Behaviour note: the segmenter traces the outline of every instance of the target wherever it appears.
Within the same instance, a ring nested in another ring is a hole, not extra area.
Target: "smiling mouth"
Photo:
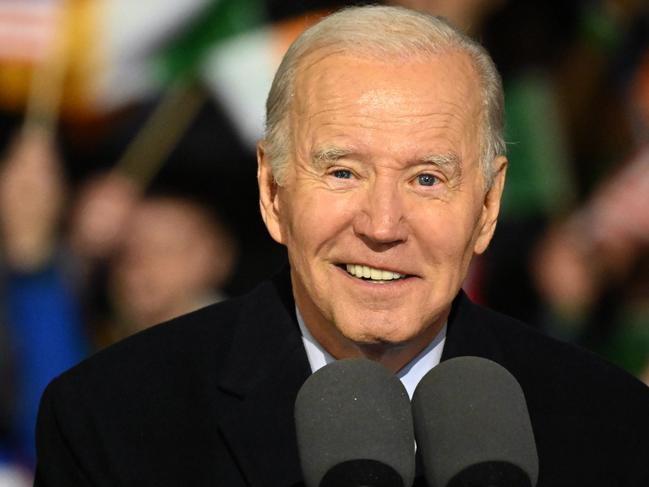
[[[357,264],[347,264],[339,266],[347,271],[348,274],[359,279],[381,283],[394,281],[404,279],[410,276],[390,271]]]

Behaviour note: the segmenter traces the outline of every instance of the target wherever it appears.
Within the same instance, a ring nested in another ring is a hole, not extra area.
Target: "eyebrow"
[[[422,159],[423,163],[434,165],[438,167],[452,177],[461,177],[462,173],[462,166],[460,157],[456,153],[448,152],[449,153],[433,154],[429,154]]]
[[[339,160],[354,153],[351,149],[340,147],[325,147],[314,152],[312,156],[312,161],[314,166],[319,169],[325,169],[334,164]]]

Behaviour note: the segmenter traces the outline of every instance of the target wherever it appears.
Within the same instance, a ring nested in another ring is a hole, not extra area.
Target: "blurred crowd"
[[[48,380],[93,352],[152,325],[247,290],[285,264],[285,253],[266,233],[257,210],[255,143],[263,128],[264,101],[277,63],[295,35],[326,12],[351,3],[340,1],[218,0],[110,2],[102,7],[102,0],[0,0],[0,44],[14,48],[0,48],[0,467],[0,487],[29,485],[34,461],[33,433],[38,400]],[[644,0],[547,0],[407,0],[389,2],[442,15],[485,44],[499,67],[505,86],[509,167],[501,217],[490,249],[474,263],[464,289],[477,301],[519,318],[548,334],[588,347],[649,383],[649,4]],[[102,39],[88,40],[88,31],[102,33]],[[104,44],[104,56],[87,54]],[[87,28],[99,21],[104,29]],[[56,35],[66,29],[76,36]]]

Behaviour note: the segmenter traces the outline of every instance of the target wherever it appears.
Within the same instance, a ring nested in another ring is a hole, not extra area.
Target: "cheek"
[[[335,239],[344,229],[349,227],[353,217],[353,210],[355,204],[349,196],[337,194],[322,190],[296,192],[291,198],[283,219],[285,231],[288,238],[287,246],[292,247],[300,251],[316,252],[334,243]]]
[[[472,255],[472,250],[475,240],[478,217],[468,208],[445,203],[434,208],[429,208],[425,211],[413,212],[411,218],[411,224],[413,231],[418,237],[430,259],[434,262],[442,264],[455,264],[460,260]]]

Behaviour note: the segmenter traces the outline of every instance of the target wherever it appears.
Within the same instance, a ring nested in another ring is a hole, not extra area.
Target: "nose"
[[[403,197],[399,192],[397,185],[392,181],[375,181],[365,192],[361,206],[354,219],[354,232],[369,245],[374,247],[377,245],[390,247],[406,240],[407,236]]]

